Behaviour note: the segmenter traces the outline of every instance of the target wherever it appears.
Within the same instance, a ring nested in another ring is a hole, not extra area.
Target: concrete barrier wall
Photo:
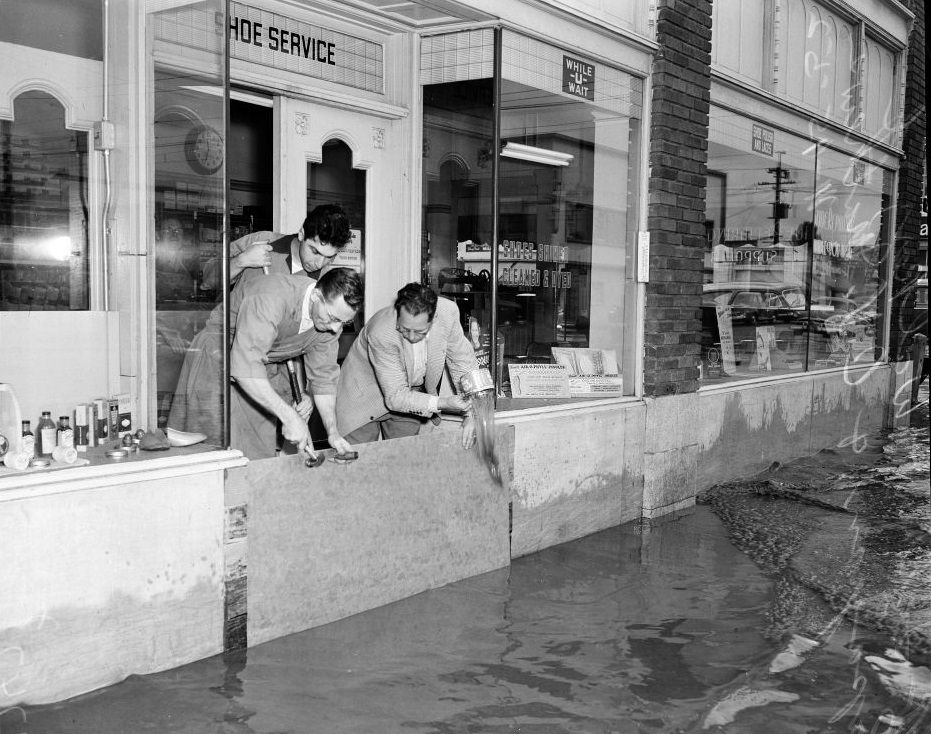
[[[0,571],[0,709],[19,703],[33,704],[60,700],[119,681],[131,674],[166,670],[222,651],[222,472],[62,492],[0,492],[0,547],[4,551]]]
[[[693,505],[698,489],[699,433],[694,429],[701,420],[700,411],[701,407],[697,393],[677,396],[647,399],[645,424],[643,518],[655,518]]]
[[[673,395],[581,411],[512,418],[515,430],[514,471],[511,493],[513,519],[512,555],[516,557],[634,519],[658,517],[692,505],[698,492],[716,483],[753,476],[776,462],[787,462],[833,446],[851,445],[866,433],[889,424],[894,411],[900,425],[908,416],[895,394],[905,396],[910,363],[850,369],[842,372],[802,375],[792,379],[721,387],[683,395]]]
[[[317,469],[306,469],[300,456],[256,461],[239,471],[233,482],[249,488],[245,553],[248,645],[254,644],[341,618],[455,581],[509,565],[507,488],[494,483],[475,452],[461,449],[457,431],[436,431],[425,435],[360,446],[360,459],[344,466],[327,461]],[[504,427],[499,432],[499,447],[504,457],[512,455],[513,432]]]
[[[589,409],[585,412],[543,415],[514,420],[514,477],[511,486],[512,516],[511,556],[517,557],[641,517],[644,474],[644,430],[645,408],[639,401],[609,407]]]
[[[880,428],[885,424],[887,405],[891,394],[890,367],[881,366],[840,372],[800,376],[795,379],[702,392],[698,393],[699,408],[698,419],[693,428],[699,439],[698,468],[698,490],[704,489],[716,483],[748,477],[766,469],[774,462],[783,462],[816,453],[824,448],[843,447],[869,431]]]

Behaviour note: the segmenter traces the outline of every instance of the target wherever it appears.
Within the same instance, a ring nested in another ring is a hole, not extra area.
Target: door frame
[[[322,162],[323,143],[338,139],[352,151],[352,168],[366,172],[364,223],[351,222],[352,227],[363,231],[363,272],[365,279],[365,312],[368,317],[392,301],[398,289],[411,279],[410,273],[417,270],[411,236],[413,221],[403,214],[411,209],[410,168],[411,158],[406,116],[387,116],[380,110],[369,112],[355,106],[335,105],[322,100],[300,99],[289,95],[275,94],[273,100],[274,122],[274,175],[273,182],[274,221],[277,232],[296,232],[306,215],[307,164]]]

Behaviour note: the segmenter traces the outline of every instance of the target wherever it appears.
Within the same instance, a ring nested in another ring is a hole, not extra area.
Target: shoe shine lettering
[[[230,21],[230,37],[232,41],[260,47],[265,46],[268,50],[296,56],[301,56],[310,60],[335,66],[336,44],[317,38],[274,26],[265,28],[264,24],[244,18],[232,17]]]

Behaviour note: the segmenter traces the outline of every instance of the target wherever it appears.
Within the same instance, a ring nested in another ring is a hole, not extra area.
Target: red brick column
[[[662,395],[695,391],[698,386],[698,367],[700,355],[702,268],[705,243],[705,193],[711,71],[711,3],[707,0],[659,0],[656,37],[659,45],[653,67],[648,224],[651,237],[650,280],[646,287],[644,377],[645,395]]]

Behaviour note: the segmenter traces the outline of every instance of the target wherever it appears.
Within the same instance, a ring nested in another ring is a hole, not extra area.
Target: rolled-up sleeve
[[[340,371],[337,360],[338,356],[339,339],[337,335],[330,333],[321,336],[304,353],[305,374],[312,394],[317,395],[336,394]]]
[[[256,242],[263,241],[272,241],[278,236],[275,232],[267,231],[258,231],[246,235],[231,242],[229,246],[229,259],[234,258],[243,252]],[[204,264],[202,274],[202,280],[204,284],[212,288],[218,288],[220,283],[221,263],[217,258],[213,258]],[[235,283],[241,274],[231,277],[231,282]]]
[[[239,308],[235,326],[235,333],[231,347],[230,358],[230,375],[234,378],[245,378],[266,377],[266,358],[277,337],[278,325],[285,315],[283,304],[280,300],[270,298],[265,294],[254,294],[244,298]]]

